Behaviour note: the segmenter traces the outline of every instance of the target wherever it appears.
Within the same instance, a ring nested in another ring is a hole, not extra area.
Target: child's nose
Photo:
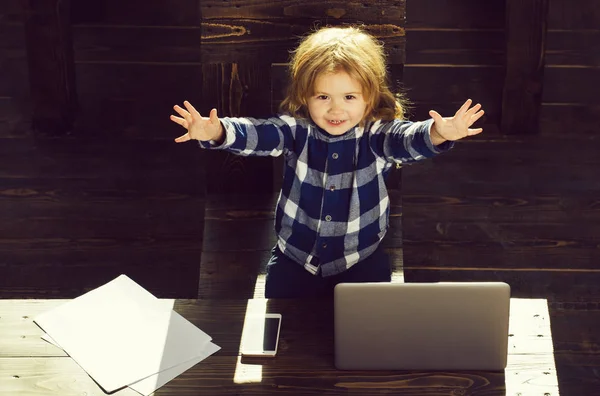
[[[342,109],[341,103],[340,103],[337,101],[332,101],[331,104],[330,111],[333,112],[341,111]]]

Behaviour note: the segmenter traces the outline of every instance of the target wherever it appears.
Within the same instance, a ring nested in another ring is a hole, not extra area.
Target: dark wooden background
[[[296,44],[298,36],[319,25],[361,22],[386,43],[393,86],[403,88],[413,102],[411,119],[424,119],[430,107],[449,115],[469,96],[484,105],[483,134],[459,143],[451,153],[395,171],[389,183],[392,197],[392,226],[384,244],[395,265],[394,280],[419,281],[501,280],[510,283],[514,297],[548,298],[556,366],[561,395],[596,395],[598,387],[600,268],[600,95],[600,4],[595,0],[365,0],[361,2],[331,1],[167,0],[1,0],[0,5],[0,298],[73,298],[124,273],[159,297],[218,299],[263,297],[264,267],[274,241],[273,214],[282,162],[268,158],[242,158],[223,153],[202,151],[193,143],[177,145],[172,140],[182,132],[168,120],[174,104],[188,99],[204,112],[215,106],[222,115],[265,116],[275,110],[284,93],[286,52]]]
[[[343,2],[339,1],[207,1],[186,0],[154,2],[109,0],[91,2],[61,1],[63,12],[56,16],[56,0],[7,0],[0,3],[0,291],[3,297],[75,296],[121,273],[128,273],[159,296],[177,297],[249,296],[274,241],[272,221],[281,162],[270,158],[242,158],[218,152],[200,152],[193,143],[176,146],[172,141],[181,131],[167,119],[174,104],[188,99],[204,112],[215,106],[222,115],[270,115],[284,95],[286,52],[295,46],[298,37],[316,26],[360,22],[386,43],[393,86],[403,88],[413,103],[411,119],[424,119],[430,107],[449,115],[469,96],[484,105],[484,134],[461,143],[450,154],[396,171],[390,183],[393,197],[392,229],[385,245],[408,281],[490,279],[508,281],[520,295],[566,296],[579,299],[599,294],[598,227],[599,167],[597,129],[600,105],[596,89],[600,85],[599,8],[595,0],[530,1],[535,12],[547,16],[534,23],[521,22],[517,1],[429,0]],[[52,17],[66,22],[74,66],[62,70],[71,107],[59,115],[69,128],[50,128],[48,119],[59,110],[40,107],[40,75],[53,75],[39,59],[60,63],[62,58],[30,50],[28,63],[27,41],[48,37]],[[514,122],[514,112],[526,113],[510,101],[521,96],[540,99],[533,129]],[[530,37],[533,30],[545,33],[524,52],[515,37]],[[533,79],[521,81],[519,66],[532,61]]]

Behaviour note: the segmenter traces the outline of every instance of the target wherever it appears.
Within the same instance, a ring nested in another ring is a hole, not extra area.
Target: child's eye
[[[319,95],[318,94],[317,99],[321,100],[325,100],[329,98],[325,95]]]
[[[357,98],[353,95],[347,95],[345,96],[346,100],[351,100]]]

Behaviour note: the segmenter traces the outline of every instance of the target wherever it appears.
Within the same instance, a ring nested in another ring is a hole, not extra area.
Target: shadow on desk
[[[221,350],[182,374],[157,391],[155,395],[172,396],[207,394],[213,395],[286,393],[293,395],[351,394],[452,395],[514,395],[518,394],[551,395],[594,395],[600,387],[598,350],[600,335],[596,330],[600,324],[600,304],[549,302],[544,299],[511,299],[511,312],[508,368],[503,372],[339,371],[334,368],[333,349],[333,305],[331,300],[228,300],[175,300],[175,310],[210,335]],[[66,300],[0,300],[0,395],[55,395],[86,394],[90,396],[104,394],[85,372],[61,350],[40,339],[42,332],[32,321],[35,316],[61,304]],[[262,312],[282,313],[282,324],[278,355],[273,358],[240,358],[239,351],[244,319],[247,313]],[[120,396],[136,395],[130,388],[114,393]]]

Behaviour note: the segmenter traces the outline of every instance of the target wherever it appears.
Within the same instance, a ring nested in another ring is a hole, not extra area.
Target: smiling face
[[[315,80],[313,95],[308,98],[308,111],[311,118],[318,126],[327,132],[332,135],[341,135],[361,122],[365,115],[367,104],[363,96],[363,91],[361,85],[347,73],[343,71],[321,74]]]

